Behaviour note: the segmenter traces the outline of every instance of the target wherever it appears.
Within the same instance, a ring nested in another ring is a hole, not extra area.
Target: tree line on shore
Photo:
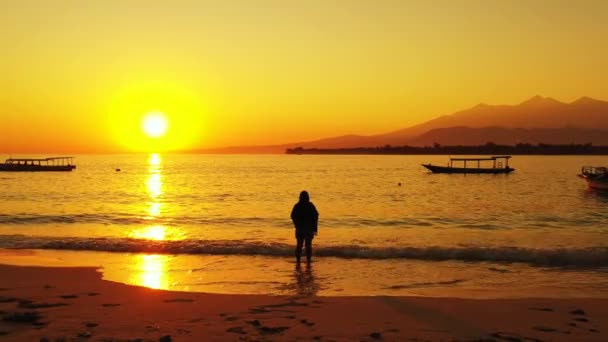
[[[501,154],[514,155],[608,155],[608,146],[595,146],[590,143],[584,144],[575,144],[557,145],[538,143],[540,144],[521,143],[514,145],[499,145],[492,142],[489,142],[483,145],[471,146],[443,146],[437,143],[432,146],[416,147],[418,146],[393,146],[389,145],[374,147],[344,148],[308,148],[298,147],[286,149],[286,154],[344,154],[349,155],[353,154],[370,155],[426,155],[430,154],[449,155],[497,155]]]

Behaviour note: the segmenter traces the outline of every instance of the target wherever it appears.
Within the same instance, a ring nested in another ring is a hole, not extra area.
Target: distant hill
[[[566,127],[608,129],[608,102],[593,99],[586,97],[581,98],[571,103],[564,103],[548,97],[535,96],[517,105],[493,105],[479,104],[469,109],[457,112],[451,115],[447,115],[409,128],[394,132],[391,134],[402,134],[413,136],[422,134],[432,129],[464,126],[475,128],[497,126],[509,128],[562,128]]]
[[[371,147],[388,145],[399,146],[403,145],[422,146],[437,143],[449,145],[478,145],[491,141],[502,144],[511,144],[520,142],[560,144],[577,143],[591,143],[597,145],[608,145],[606,134],[608,127],[608,102],[585,97],[579,99],[571,103],[564,103],[548,97],[535,96],[517,105],[495,105],[479,104],[471,108],[439,117],[421,124],[383,134],[367,136],[357,135],[349,135],[327,138],[313,141],[297,142],[276,145],[231,147],[196,151],[211,153],[282,153],[288,148],[300,147],[309,148],[342,148]]]
[[[513,145],[521,143],[538,144],[540,143],[558,145],[567,144],[584,144],[591,143],[594,145],[608,146],[608,130],[604,130],[580,128],[516,128],[494,127],[479,128],[461,127],[453,127],[449,128],[441,128],[431,130],[409,141],[408,145],[415,146],[431,146],[436,143],[449,146],[462,145],[469,146],[482,145],[488,142],[492,142],[501,145]]]

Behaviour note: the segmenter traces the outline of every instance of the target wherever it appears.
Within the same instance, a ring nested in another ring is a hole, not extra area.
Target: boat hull
[[[582,174],[578,176],[586,180],[587,184],[590,189],[603,190],[608,190],[608,178],[604,177],[600,179],[596,179],[587,175]]]
[[[439,166],[428,164],[421,164],[433,173],[459,174],[507,174],[515,170],[509,167],[505,168],[465,168],[451,167]]]
[[[74,165],[23,165],[13,164],[0,164],[0,172],[4,171],[5,172],[60,172],[71,171],[77,167]]]

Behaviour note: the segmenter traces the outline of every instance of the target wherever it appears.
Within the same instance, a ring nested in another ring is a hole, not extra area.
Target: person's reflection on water
[[[301,264],[296,264],[294,272],[295,289],[296,295],[303,296],[316,296],[317,292],[319,291],[320,287],[316,280],[311,264],[307,264],[303,270]]]

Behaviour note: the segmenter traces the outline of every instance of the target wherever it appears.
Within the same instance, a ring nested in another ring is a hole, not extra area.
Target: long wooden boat
[[[4,163],[0,163],[0,171],[17,172],[30,172],[53,171],[71,171],[77,167],[73,163],[73,157],[54,157],[56,158],[32,159],[28,158],[24,159],[7,159]]]
[[[578,176],[586,180],[589,188],[603,190],[608,190],[608,167],[602,167],[584,166],[581,171],[582,172]]]
[[[481,158],[451,158],[447,166],[441,166],[429,164],[421,164],[433,173],[464,174],[505,174],[516,170],[508,165],[509,160],[512,156],[491,156],[493,157]],[[462,166],[455,166],[454,163],[462,163]],[[487,165],[489,161],[492,165]],[[481,165],[483,161],[485,165]]]

